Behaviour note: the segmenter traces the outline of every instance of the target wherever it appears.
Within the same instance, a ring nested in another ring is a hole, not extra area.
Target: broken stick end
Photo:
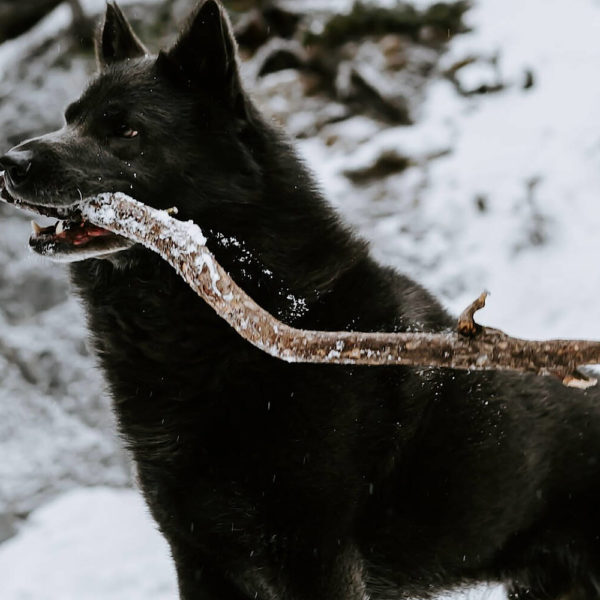
[[[486,301],[489,291],[485,291],[462,312],[458,320],[457,326],[457,330],[460,335],[467,337],[474,337],[480,333],[483,329],[483,327],[474,321],[474,314],[485,306]]]

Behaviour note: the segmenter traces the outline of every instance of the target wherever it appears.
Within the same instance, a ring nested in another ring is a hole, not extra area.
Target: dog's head
[[[65,124],[60,130],[22,143],[0,158],[0,170],[5,169],[5,197],[62,220],[53,227],[35,228],[30,243],[34,250],[57,260],[70,261],[109,255],[129,248],[131,242],[80,221],[70,209],[83,198],[104,192],[123,192],[146,204],[159,208],[178,207],[181,218],[191,218],[202,224],[203,216],[223,210],[223,203],[243,203],[260,192],[260,173],[245,138],[252,137],[251,121],[254,110],[243,90],[239,75],[236,45],[227,15],[216,0],[206,0],[197,7],[174,46],[156,56],[149,55],[116,4],[108,4],[104,23],[97,41],[98,72],[81,97],[66,108]]]

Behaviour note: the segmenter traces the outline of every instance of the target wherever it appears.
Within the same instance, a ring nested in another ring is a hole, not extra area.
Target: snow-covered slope
[[[600,5],[593,0],[573,0],[567,4],[558,0],[479,0],[468,17],[474,32],[455,38],[443,62],[445,69],[469,57],[484,57],[456,72],[464,90],[501,82],[505,91],[463,98],[449,81],[437,79],[430,86],[421,118],[416,126],[379,130],[359,119],[349,131],[347,122],[332,127],[328,135],[301,142],[307,160],[319,174],[329,195],[346,215],[367,235],[379,257],[411,274],[441,296],[454,311],[461,310],[485,288],[492,292],[483,320],[522,336],[600,337],[600,277],[597,264],[600,247],[600,79],[594,75],[600,60],[600,45],[594,32],[600,31]],[[374,160],[384,150],[413,158],[414,166],[400,174],[358,189],[342,174],[345,168]],[[533,74],[533,86],[524,90],[528,70]],[[348,151],[348,139],[362,142]],[[339,141],[333,145],[326,143],[334,133]]]
[[[173,600],[177,597],[175,575],[169,556],[166,543],[157,531],[140,497],[135,491],[104,488],[91,488],[72,491],[58,498],[34,513],[19,535],[0,546],[0,599],[5,600]],[[445,600],[502,600],[503,592],[500,587],[480,589],[445,597]]]
[[[156,529],[139,495],[135,491],[104,488],[91,488],[72,491],[58,498],[34,513],[19,535],[0,546],[0,597],[4,600],[174,600],[176,593],[175,575],[168,556],[168,547]]]

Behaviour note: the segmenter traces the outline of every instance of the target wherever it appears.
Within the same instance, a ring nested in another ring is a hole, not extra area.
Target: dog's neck
[[[312,176],[287,139],[258,116],[245,142],[261,177],[248,193],[247,201],[228,202],[225,209],[217,204],[209,207],[202,220],[214,231],[237,240],[266,268],[274,273],[295,293],[305,297],[318,296],[330,290],[337,279],[368,256],[367,244],[351,233],[324,198]]]

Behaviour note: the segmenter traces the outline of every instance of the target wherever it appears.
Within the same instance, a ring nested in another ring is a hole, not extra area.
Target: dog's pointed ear
[[[177,76],[180,81],[190,88],[198,87],[231,103],[233,107],[239,108],[244,98],[238,67],[237,46],[229,19],[226,12],[217,0],[204,0],[192,14],[188,23],[172,48],[166,52],[161,52],[158,59],[159,65]]]
[[[147,50],[138,38],[134,32],[126,18],[115,2],[108,2],[107,4],[104,22],[99,35],[96,40],[96,55],[99,68],[102,69],[111,64],[128,59],[141,57],[147,54]]]

